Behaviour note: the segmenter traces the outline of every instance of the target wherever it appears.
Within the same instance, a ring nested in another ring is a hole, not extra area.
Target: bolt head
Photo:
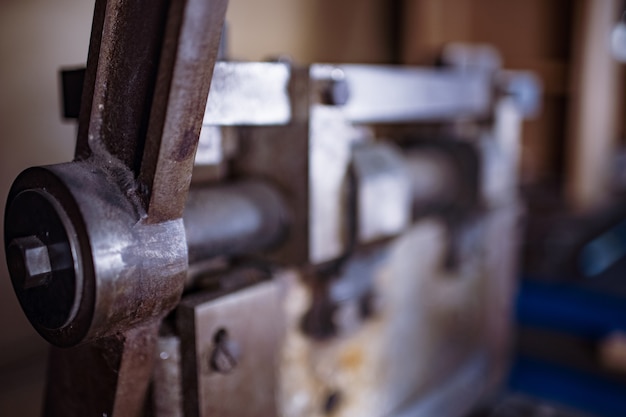
[[[21,181],[22,177],[18,177],[11,190],[5,211],[4,234],[7,264],[13,287],[19,302],[27,317],[38,331],[45,337],[57,338],[59,328],[69,324],[78,312],[79,303],[82,296],[82,281],[77,278],[70,236],[75,236],[66,213],[56,197],[48,191],[58,191],[56,184],[48,184],[47,190],[39,186],[32,188]],[[33,181],[37,184],[46,183],[38,174]],[[37,171],[34,169],[26,173]]]
[[[336,79],[329,81],[328,86],[324,90],[322,96],[322,100],[325,105],[339,106],[347,105],[350,95],[348,83],[345,79]]]
[[[229,374],[234,370],[237,365],[237,360],[226,350],[219,348],[213,352],[211,359],[211,369],[216,372],[223,374]]]
[[[222,328],[215,333],[214,340],[215,345],[210,358],[210,366],[213,371],[223,374],[230,374],[236,367],[240,358],[241,352],[239,344],[230,338],[227,331]]]
[[[47,284],[50,279],[52,270],[47,246],[36,236],[29,236],[27,237],[17,238],[12,241],[9,246],[9,250],[11,254],[12,261],[22,265],[19,269],[23,271],[23,289],[29,289]]]

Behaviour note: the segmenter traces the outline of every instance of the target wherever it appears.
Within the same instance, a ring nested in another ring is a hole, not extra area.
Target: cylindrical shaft
[[[240,255],[266,249],[278,243],[287,234],[288,216],[284,202],[276,190],[263,182],[250,180],[207,188],[197,188],[190,191],[184,213],[184,219],[190,264],[217,256],[227,256]]]

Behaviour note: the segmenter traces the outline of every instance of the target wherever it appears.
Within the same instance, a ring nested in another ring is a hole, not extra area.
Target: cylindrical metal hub
[[[87,163],[73,163],[27,169],[17,178],[10,192],[5,215],[5,247],[13,286],[23,310],[34,327],[49,342],[58,346],[69,346],[125,330],[145,321],[161,317],[176,306],[183,289],[187,265],[187,250],[182,219],[154,224],[144,224],[142,211],[120,187],[112,174]]]

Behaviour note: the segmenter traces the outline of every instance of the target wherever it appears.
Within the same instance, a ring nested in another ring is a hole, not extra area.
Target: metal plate
[[[248,63],[218,62],[215,67],[214,75],[209,94],[203,122],[204,125],[279,125],[286,124],[291,119],[291,108],[289,99],[288,88],[290,77],[290,68],[288,64],[282,63]]]
[[[264,417],[276,415],[275,400],[276,361],[281,339],[281,309],[279,284],[275,281],[261,283],[217,298],[202,296],[196,296],[182,300],[178,313],[178,324],[181,340],[185,416],[214,417]],[[215,368],[216,335],[226,333],[234,362],[231,369]]]

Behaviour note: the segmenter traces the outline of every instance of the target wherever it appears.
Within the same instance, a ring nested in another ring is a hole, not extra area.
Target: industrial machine
[[[20,304],[33,326],[51,345],[44,415],[49,416],[433,416],[462,416],[491,394],[500,382],[508,362],[520,206],[515,188],[521,119],[535,111],[539,86],[530,73],[502,71],[494,51],[457,45],[446,49],[440,69],[326,64],[299,66],[289,62],[244,62],[216,61],[227,0],[97,0],[80,112],[75,160],[66,164],[29,168],[15,180],[6,204],[4,240],[12,282]]]

